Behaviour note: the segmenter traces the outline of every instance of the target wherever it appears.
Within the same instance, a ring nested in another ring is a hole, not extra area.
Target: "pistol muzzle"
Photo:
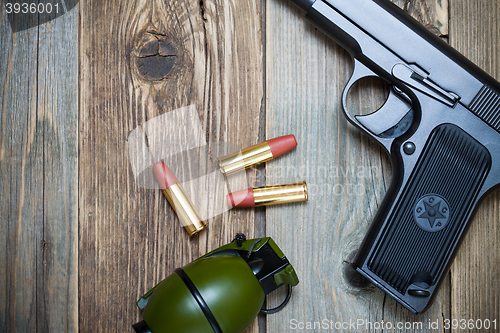
[[[306,13],[307,13],[310,8],[314,3],[317,0],[290,0],[303,11]]]

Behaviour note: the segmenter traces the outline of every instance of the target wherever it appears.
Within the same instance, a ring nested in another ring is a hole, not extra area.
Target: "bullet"
[[[306,180],[302,182],[256,188],[250,188],[227,194],[227,204],[231,207],[255,207],[268,205],[281,204],[293,202],[308,201],[308,196]]]
[[[153,166],[153,172],[159,185],[168,201],[176,213],[189,236],[192,236],[198,233],[206,227],[206,223],[203,221],[198,212],[173,173],[162,161]]]
[[[261,163],[282,155],[289,151],[297,146],[297,142],[294,135],[287,135],[271,139],[226,156],[218,158],[219,166],[222,173],[226,175],[248,168],[253,165]]]

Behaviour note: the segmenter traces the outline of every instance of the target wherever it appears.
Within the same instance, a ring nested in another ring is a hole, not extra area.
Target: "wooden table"
[[[0,332],[82,331],[131,332],[131,325],[141,318],[134,301],[172,271],[205,253],[232,240],[237,231],[250,237],[273,236],[295,267],[301,281],[290,304],[281,313],[257,319],[245,332],[290,332],[292,321],[306,323],[326,319],[339,322],[361,319],[374,322],[438,322],[442,329],[446,319],[500,320],[500,192],[493,193],[481,205],[434,304],[423,315],[413,315],[381,291],[345,274],[345,261],[359,245],[391,181],[390,163],[379,146],[348,124],[340,109],[339,96],[353,69],[349,55],[303,19],[301,12],[286,0],[110,1],[86,0],[51,22],[38,25],[36,15],[34,27],[14,33],[6,14],[0,11],[0,213]],[[310,202],[260,209],[232,210],[209,220],[209,229],[189,241],[160,191],[141,188],[135,183],[127,147],[128,134],[150,119],[187,105],[195,105],[208,142],[229,142],[244,147],[284,134],[295,133],[299,144],[293,152],[247,172],[251,186],[308,180]],[[494,77],[500,80],[500,0],[394,1]],[[351,94],[352,110],[374,110],[383,100],[384,86],[369,80]],[[268,298],[268,307],[278,303],[281,293]]]

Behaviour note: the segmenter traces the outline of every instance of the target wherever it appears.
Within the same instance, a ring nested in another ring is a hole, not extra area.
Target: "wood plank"
[[[81,30],[87,32],[81,36],[80,189],[80,241],[79,248],[80,330],[89,331],[96,327],[101,331],[127,331],[141,316],[134,302],[149,289],[173,271],[210,250],[232,240],[236,232],[243,232],[252,238],[255,227],[253,210],[244,210],[227,212],[208,221],[209,229],[189,240],[161,191],[141,188],[135,183],[128,152],[127,139],[130,133],[156,117],[190,105],[196,106],[207,141],[230,142],[245,147],[258,142],[261,104],[263,99],[263,58],[261,28],[260,1],[152,1],[139,0],[135,1],[81,1]],[[187,170],[195,160],[185,160]],[[257,332],[255,323],[246,331]]]
[[[5,16],[1,16],[0,49],[2,59],[7,59],[0,66],[0,79],[1,83],[0,104],[2,108],[0,147],[0,182],[1,192],[0,255],[2,266],[8,268],[0,273],[0,331],[77,331],[78,292],[76,280],[77,204],[77,166],[78,64],[77,31],[78,8],[52,22],[37,27],[37,22],[28,22],[33,28],[13,33]]]
[[[43,239],[40,245],[42,251],[37,263],[37,306],[44,316],[37,318],[37,331],[42,332],[50,331],[67,332],[78,332],[78,140],[79,52],[78,43],[79,33],[78,29],[79,9],[77,5],[62,16],[39,26],[38,51],[38,78],[37,101],[38,109],[37,126],[43,133],[43,185],[44,189],[43,216]]]
[[[0,94],[2,111],[1,119],[0,170],[1,179],[0,184],[1,189],[0,258],[2,266],[0,282],[0,330],[6,332],[23,331],[36,331],[37,309],[36,299],[37,277],[36,267],[41,249],[43,226],[43,180],[39,177],[43,172],[43,134],[36,126],[37,113],[36,98],[37,61],[36,63],[38,33],[37,29],[25,30],[14,35],[6,16],[2,10],[0,45],[1,58],[7,60],[0,63],[1,90]]]
[[[500,246],[500,194],[497,190],[485,200],[480,206],[451,269],[451,301],[453,308],[451,319],[497,320],[497,330],[500,317],[500,282],[498,278],[500,274],[500,254],[498,250]],[[500,16],[500,1],[491,1],[467,2],[451,0],[450,20],[450,44],[497,80],[500,80],[500,24],[498,20]]]
[[[344,260],[348,259],[360,244],[390,183],[391,173],[389,160],[377,144],[347,123],[339,102],[343,90],[352,72],[352,61],[346,52],[306,21],[301,13],[290,2],[269,0],[266,4],[267,76],[266,84],[267,108],[267,133],[269,137],[287,133],[295,133],[299,143],[296,151],[268,164],[267,183],[283,183],[306,179],[309,187],[309,203],[270,207],[267,210],[267,231],[282,247],[297,271],[301,281],[290,304],[278,315],[267,317],[268,332],[279,332],[293,327],[293,323],[320,322],[325,319],[343,323],[358,319],[374,322],[417,322],[440,321],[449,313],[447,278],[443,289],[430,308],[422,315],[413,315],[379,289],[362,281],[348,282],[353,277],[347,275]],[[384,87],[369,79],[351,93],[349,110],[355,114],[370,112],[377,109],[385,98]],[[410,7],[422,14],[416,18],[437,12],[434,2],[412,1]]]

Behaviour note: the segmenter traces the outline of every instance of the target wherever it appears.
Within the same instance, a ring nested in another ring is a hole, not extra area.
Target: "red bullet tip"
[[[230,192],[227,196],[227,202],[228,206],[233,207],[254,207],[255,205],[254,199],[253,188],[252,188],[241,190],[231,193]]]
[[[164,190],[176,183],[178,183],[177,179],[170,169],[165,165],[163,161],[161,161],[153,166],[153,172],[159,185],[162,190]]]
[[[294,135],[292,133],[291,135],[287,135],[267,140],[267,144],[268,143],[271,150],[271,152],[274,158],[275,158],[284,154],[297,146],[297,141]]]

